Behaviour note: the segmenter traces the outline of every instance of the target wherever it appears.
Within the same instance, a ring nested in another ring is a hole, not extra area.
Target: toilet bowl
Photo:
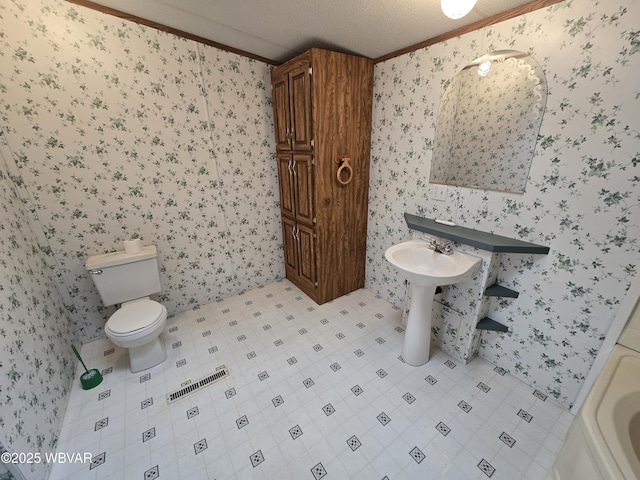
[[[147,369],[163,362],[167,356],[165,347],[161,341],[160,336],[166,324],[167,312],[165,307],[159,303],[146,298],[124,303],[109,319],[105,326],[105,334],[115,345],[129,349],[130,368],[133,373]]]
[[[85,265],[96,287],[104,305],[120,305],[119,309],[108,319],[105,328],[105,335],[116,345],[129,350],[131,372],[136,372],[150,368],[164,361],[167,357],[166,350],[161,340],[160,335],[166,325],[167,313],[166,307],[148,297],[161,292],[160,275],[156,245],[149,245],[129,254],[126,250],[90,256]]]

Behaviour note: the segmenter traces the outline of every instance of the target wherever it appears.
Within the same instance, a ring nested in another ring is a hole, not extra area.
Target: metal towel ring
[[[337,171],[337,180],[340,184],[345,185],[350,183],[353,177],[353,169],[350,163],[350,157],[341,157],[336,159],[336,163],[341,164]],[[343,181],[341,177],[343,170],[347,170],[348,175],[347,179]]]

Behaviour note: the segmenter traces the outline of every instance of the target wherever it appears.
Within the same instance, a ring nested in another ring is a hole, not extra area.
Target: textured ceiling
[[[364,56],[375,59],[528,3],[532,0],[479,0],[470,14],[459,20],[448,19],[440,10],[440,0],[135,0],[97,0],[98,4],[219,43],[247,53],[277,62],[285,61],[312,47],[325,48]]]

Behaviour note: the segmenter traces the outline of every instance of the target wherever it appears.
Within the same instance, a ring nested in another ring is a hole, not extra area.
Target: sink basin
[[[450,255],[436,252],[430,248],[426,241],[416,239],[403,242],[386,249],[385,258],[411,283],[411,302],[409,308],[402,351],[402,358],[407,364],[418,366],[425,364],[429,359],[431,336],[432,312],[433,300],[437,286],[458,283],[471,279],[477,272],[482,262],[481,258],[455,251]]]
[[[461,252],[455,252],[449,256],[430,249],[425,241],[416,239],[403,242],[386,249],[385,256],[390,263],[400,270],[406,279],[413,284],[438,286],[458,283],[471,278],[477,271],[481,263],[481,259]]]

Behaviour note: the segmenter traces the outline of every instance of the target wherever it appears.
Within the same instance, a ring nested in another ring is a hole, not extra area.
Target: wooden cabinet
[[[370,143],[373,87],[373,63],[370,59],[317,49],[312,49],[273,70],[271,74],[284,253],[287,278],[318,303],[322,304],[364,286],[366,249]]]
[[[312,150],[311,137],[310,87],[309,62],[304,58],[299,61],[295,61],[286,69],[275,69],[272,74],[272,100],[274,107],[274,122],[277,150]]]

